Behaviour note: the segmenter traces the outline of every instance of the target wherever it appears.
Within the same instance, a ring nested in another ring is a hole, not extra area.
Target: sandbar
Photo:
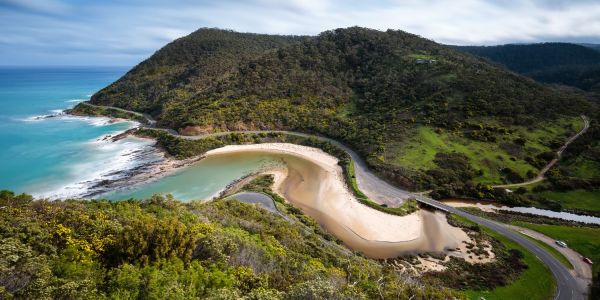
[[[353,250],[362,252],[373,258],[389,258],[412,252],[441,251],[458,248],[462,241],[469,240],[467,234],[459,228],[448,225],[444,213],[423,210],[404,216],[389,215],[360,203],[348,189],[345,183],[342,171],[337,159],[319,149],[287,143],[265,143],[267,144],[232,145],[212,150],[206,153],[207,156],[246,152],[253,153],[259,152],[277,154],[283,159],[285,165],[264,172],[275,175],[274,191],[278,193],[293,205],[301,209]]]

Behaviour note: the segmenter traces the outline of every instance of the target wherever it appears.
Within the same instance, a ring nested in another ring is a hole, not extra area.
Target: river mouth
[[[128,199],[146,199],[155,194],[172,194],[176,200],[186,202],[197,200],[210,200],[217,196],[231,183],[237,179],[281,165],[280,158],[264,153],[233,153],[229,155],[211,155],[184,167],[180,167],[169,172],[164,172],[142,183],[133,186],[121,188],[114,191],[96,196],[96,198],[100,198],[118,201]]]
[[[470,239],[464,231],[448,224],[445,213],[428,210],[420,210],[406,216],[396,216],[387,214],[364,205],[357,201],[345,185],[342,169],[337,163],[337,159],[318,149],[290,144],[275,143],[263,144],[228,146],[207,152],[203,159],[171,174],[132,188],[100,196],[113,200],[149,198],[154,193],[171,194],[176,198],[183,201],[200,200],[210,200],[218,195],[232,182],[249,174],[262,173],[270,173],[276,175],[273,190],[314,219],[325,229],[339,239],[349,248],[372,258],[380,259],[397,257],[406,254],[429,252],[441,252],[455,249]]]
[[[363,253],[368,257],[380,259],[397,257],[406,254],[429,252],[442,252],[458,248],[463,241],[468,241],[469,237],[462,229],[449,225],[443,212],[420,210],[406,216],[396,216],[387,214],[364,205],[357,201],[347,188],[343,179],[343,173],[336,159],[318,149],[289,144],[259,144],[255,145],[230,146],[210,151],[207,156],[224,156],[243,153],[250,155],[268,154],[273,156],[284,164],[265,173],[276,173],[274,190],[292,204],[314,219],[325,229],[339,239],[352,250]]]

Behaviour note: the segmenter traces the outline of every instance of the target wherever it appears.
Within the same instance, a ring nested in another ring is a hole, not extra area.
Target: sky
[[[469,45],[487,45],[554,41],[600,43],[600,0],[341,0],[292,0],[286,1],[264,0],[223,0],[217,1],[193,0],[0,0],[0,65],[55,66],[132,66],[143,60],[170,41],[188,34],[201,27],[215,27],[245,32],[280,34],[315,35],[326,30],[343,27],[360,26],[383,30],[400,29],[446,44]]]

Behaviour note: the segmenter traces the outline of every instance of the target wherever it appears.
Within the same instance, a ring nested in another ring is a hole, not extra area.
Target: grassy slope
[[[551,299],[554,293],[555,285],[552,275],[539,259],[522,247],[508,239],[491,231],[484,228],[485,232],[499,240],[509,249],[517,249],[524,253],[524,259],[529,268],[516,281],[509,285],[504,287],[500,287],[490,291],[466,291],[465,294],[471,299],[479,299],[483,297],[488,300],[497,299],[523,299],[534,300]]]
[[[591,211],[600,211],[600,190],[589,191],[583,190],[576,190],[572,191],[562,192],[546,191],[541,193],[545,198],[559,202],[564,208],[571,209],[583,209]]]
[[[474,168],[483,171],[483,175],[475,179],[477,182],[493,184],[501,182],[501,175],[498,170],[504,167],[508,167],[516,171],[525,178],[527,171],[539,172],[536,168],[524,160],[524,156],[534,156],[542,152],[555,150],[548,147],[548,143],[554,139],[564,140],[565,136],[582,129],[581,118],[575,117],[571,118],[563,118],[556,122],[548,123],[534,130],[513,126],[514,133],[498,137],[498,143],[491,143],[472,140],[460,135],[445,131],[435,131],[432,127],[424,126],[419,127],[411,138],[405,143],[400,143],[390,147],[386,156],[387,160],[398,165],[415,169],[428,169],[434,167],[433,160],[437,152],[458,152],[466,155]],[[527,142],[520,157],[516,157],[515,161],[511,160],[511,155],[497,145],[503,142],[509,142],[518,137],[525,138]]]
[[[569,171],[574,176],[585,179],[589,179],[600,178],[600,162],[590,159],[591,158],[584,155],[575,158],[569,161],[563,163],[563,167]],[[596,142],[595,144],[590,145],[590,150],[600,151],[600,142]]]
[[[570,166],[576,176],[580,178],[600,178],[600,163],[598,162],[587,159],[581,157],[576,159],[574,163]]]
[[[557,240],[563,240],[567,243],[569,247],[581,254],[588,257],[593,261],[596,262],[593,267],[594,274],[600,271],[600,244],[600,229],[598,228],[560,226],[556,225],[534,224],[522,222],[515,222],[516,225],[528,228],[542,233]]]

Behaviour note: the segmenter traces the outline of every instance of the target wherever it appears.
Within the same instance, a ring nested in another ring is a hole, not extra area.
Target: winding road
[[[556,281],[556,287],[555,300],[582,300],[587,298],[587,287],[580,286],[568,269],[551,254],[527,238],[509,228],[507,225],[477,216],[471,214],[420,194],[407,191],[392,185],[381,179],[371,172],[362,158],[355,152],[345,145],[335,140],[326,137],[302,133],[286,131],[242,131],[224,132],[195,136],[183,136],[171,129],[158,128],[154,127],[155,120],[137,112],[111,107],[119,110],[145,116],[152,128],[163,130],[178,137],[191,140],[197,140],[212,136],[226,135],[234,132],[243,133],[259,133],[276,132],[305,137],[315,137],[321,140],[328,141],[346,151],[353,159],[355,163],[355,170],[358,186],[367,196],[381,204],[398,205],[408,198],[413,198],[425,205],[458,215],[498,233],[512,240],[527,249],[543,262],[552,273]],[[581,131],[559,150],[559,156],[567,145],[586,131]],[[586,117],[582,117],[586,123],[585,130],[589,125],[589,121]],[[92,104],[84,103],[87,105],[96,106]]]

